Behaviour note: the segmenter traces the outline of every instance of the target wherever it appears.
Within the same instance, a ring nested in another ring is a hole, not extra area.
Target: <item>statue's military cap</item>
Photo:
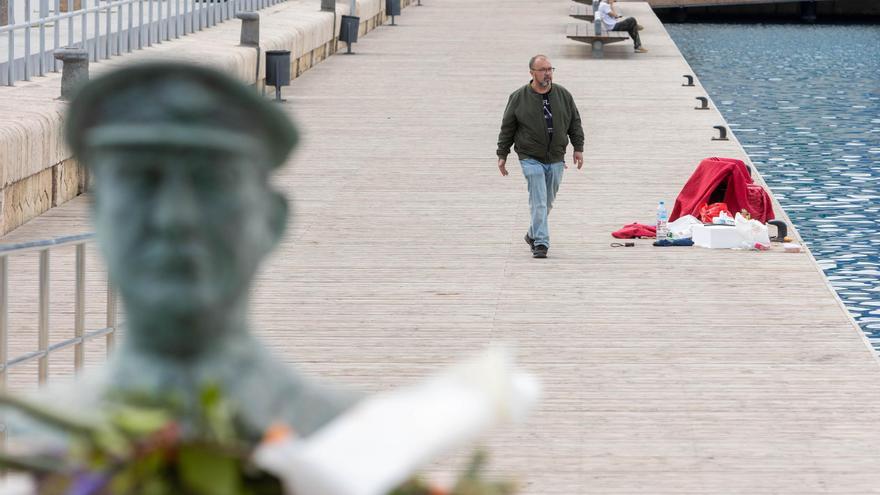
[[[111,147],[122,148],[139,147],[208,148],[240,153],[253,153],[255,157],[262,155],[265,160],[257,160],[273,168],[282,165],[298,138],[296,129],[283,112],[240,82],[211,69],[182,63],[154,62],[127,67],[97,78],[84,85],[71,102],[64,132],[76,156],[84,157],[90,149]]]

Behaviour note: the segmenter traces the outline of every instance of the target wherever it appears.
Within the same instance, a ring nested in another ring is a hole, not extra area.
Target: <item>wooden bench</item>
[[[570,17],[581,20],[593,22],[594,18],[593,10],[591,5],[583,5],[575,4],[570,7],[569,13]]]
[[[592,56],[600,59],[603,55],[603,48],[605,44],[629,40],[629,34],[623,31],[607,31],[603,28],[602,32],[597,34],[594,29],[593,23],[568,24],[566,31],[566,36],[571,39],[577,41],[592,44]]]

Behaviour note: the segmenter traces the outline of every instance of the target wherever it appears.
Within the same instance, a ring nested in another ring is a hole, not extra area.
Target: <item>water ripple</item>
[[[797,227],[841,299],[876,348],[880,351],[880,160],[880,31],[876,26],[696,24],[666,24],[668,31],[718,106],[733,131]]]

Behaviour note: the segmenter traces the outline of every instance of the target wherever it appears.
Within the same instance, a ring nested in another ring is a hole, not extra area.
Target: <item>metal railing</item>
[[[91,60],[97,61],[126,53],[210,27],[234,17],[239,11],[254,11],[277,4],[284,0],[39,0],[39,10],[32,12],[32,0],[3,0],[7,5],[8,24],[0,27],[0,58],[5,52],[6,58],[0,60],[0,85],[14,85],[15,81],[30,80],[32,76],[41,76],[49,72],[58,72],[62,62],[54,59],[54,51],[63,46],[77,46],[87,49]],[[34,12],[40,16],[36,19],[30,17]],[[33,44],[38,44],[38,50],[33,50]]]
[[[78,371],[83,368],[85,344],[89,341],[105,335],[107,352],[112,351],[117,325],[117,298],[114,288],[108,283],[107,288],[106,327],[89,331],[85,330],[86,262],[86,244],[94,239],[94,234],[90,233],[47,240],[0,246],[0,387],[6,388],[9,368],[38,360],[38,382],[43,385],[49,378],[49,354],[74,346],[74,369]],[[36,252],[39,256],[38,313],[38,342],[36,350],[9,359],[9,281],[8,260],[10,256]],[[50,249],[75,245],[75,254],[74,337],[50,345],[49,308],[50,277],[49,273]]]

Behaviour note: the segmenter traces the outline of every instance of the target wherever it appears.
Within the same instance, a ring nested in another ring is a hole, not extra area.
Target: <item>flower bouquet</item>
[[[104,408],[100,417],[82,417],[7,395],[0,395],[0,405],[13,409],[46,427],[65,434],[65,448],[13,448],[0,455],[0,466],[27,474],[25,487],[14,493],[50,495],[94,495],[127,494],[160,495],[507,495],[515,492],[513,483],[484,480],[481,472],[487,456],[478,450],[468,467],[451,487],[440,488],[412,474],[429,460],[476,435],[501,418],[519,416],[537,397],[536,383],[524,374],[513,374],[502,355],[490,353],[485,357],[459,366],[420,385],[369,397],[310,437],[300,439],[286,425],[272,425],[259,445],[249,444],[237,434],[235,406],[215,385],[203,389],[196,414],[181,412],[172,400],[148,401],[141,397],[118,397]],[[0,495],[14,491],[0,487]]]

